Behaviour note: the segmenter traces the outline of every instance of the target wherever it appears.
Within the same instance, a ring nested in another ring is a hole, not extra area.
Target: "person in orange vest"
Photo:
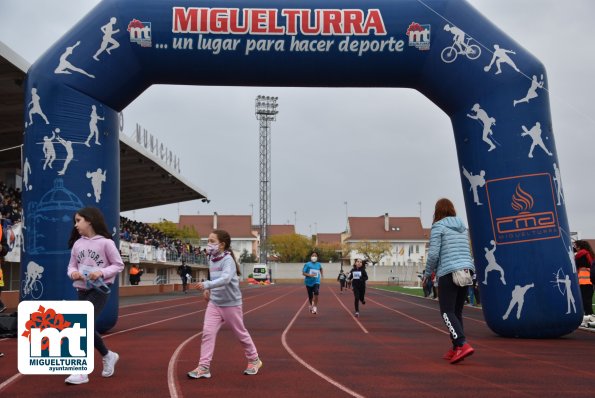
[[[592,302],[594,291],[593,283],[591,279],[591,270],[595,256],[593,250],[588,242],[584,240],[578,240],[574,243],[575,251],[576,249],[575,259],[578,275],[579,285],[581,293],[584,313],[583,324],[587,326],[589,322],[595,322],[595,316],[593,315]]]
[[[9,248],[7,242],[6,236],[3,232],[3,228],[0,223],[0,296],[5,284],[4,285],[3,272],[1,267],[4,262],[4,257],[8,252]],[[0,298],[0,312],[6,311],[6,307]]]
[[[133,264],[130,269],[129,274],[130,285],[139,285],[140,281],[140,278],[144,272],[140,269],[138,264]]]

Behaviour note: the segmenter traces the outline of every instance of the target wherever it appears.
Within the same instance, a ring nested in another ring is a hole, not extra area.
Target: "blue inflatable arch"
[[[546,73],[542,64],[463,0],[441,0],[227,1],[104,0],[52,47],[29,70],[26,88],[24,163],[28,178],[24,193],[26,237],[21,278],[27,281],[27,270],[43,284],[43,293],[22,289],[22,299],[74,299],[74,292],[65,273],[70,254],[67,245],[74,211],[85,205],[100,206],[116,239],[119,217],[118,113],[152,84],[341,87],[408,87],[420,91],[451,117],[485,318],[491,330],[503,336],[554,337],[570,333],[580,325],[582,312],[549,108]],[[117,321],[117,289],[98,324],[105,331]]]

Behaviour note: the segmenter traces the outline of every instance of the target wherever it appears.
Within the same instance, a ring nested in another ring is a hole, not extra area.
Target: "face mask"
[[[207,248],[207,254],[211,255],[216,254],[219,250],[219,244],[213,243],[208,243]]]
[[[318,258],[316,256],[312,256],[311,258],[311,262],[317,262]]]

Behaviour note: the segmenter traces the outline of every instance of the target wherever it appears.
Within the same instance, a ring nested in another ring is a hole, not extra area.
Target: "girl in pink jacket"
[[[92,207],[86,207],[77,211],[74,216],[74,226],[69,241],[69,246],[72,250],[70,261],[68,265],[67,273],[78,293],[79,300],[90,301],[94,307],[95,321],[109,299],[109,291],[95,289],[94,285],[102,281],[108,287],[113,283],[116,277],[123,269],[124,265],[119,252],[109,233],[103,216],[99,209]],[[114,374],[115,366],[119,358],[118,354],[107,349],[100,334],[95,330],[94,345],[103,357],[102,377],[110,377]],[[64,381],[69,384],[81,384],[89,382],[87,374],[72,374]]]

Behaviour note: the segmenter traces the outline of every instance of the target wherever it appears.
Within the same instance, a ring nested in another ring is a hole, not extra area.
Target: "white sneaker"
[[[318,307],[314,306],[312,308],[312,314],[317,314],[317,308]]]
[[[583,317],[583,322],[590,322],[590,315],[586,315],[584,316]]]
[[[309,305],[309,312],[313,313],[312,312],[312,307],[313,309],[312,305]]]
[[[73,374],[69,376],[69,377],[65,379],[65,383],[70,384],[76,385],[81,384],[88,383],[89,380],[88,375],[84,374]]]
[[[103,367],[102,376],[105,377],[110,377],[114,374],[115,370],[115,366],[118,360],[119,360],[119,356],[116,352],[108,351],[108,355],[107,353],[103,358]]]
[[[590,315],[589,318],[590,318],[588,322],[595,322],[595,315]]]

